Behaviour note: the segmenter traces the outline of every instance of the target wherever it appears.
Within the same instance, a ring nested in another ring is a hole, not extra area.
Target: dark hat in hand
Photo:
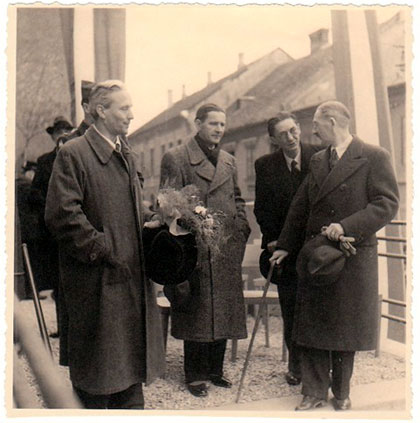
[[[53,125],[46,128],[46,132],[51,135],[55,132],[59,130],[63,129],[71,131],[73,127],[66,118],[62,116],[59,116],[54,119]]]
[[[268,276],[271,264],[269,260],[272,255],[268,250],[263,250],[260,255],[259,261],[260,271],[261,275],[265,278]],[[280,276],[282,272],[282,266],[278,266],[276,265],[273,270],[273,272],[270,283],[271,282],[274,284],[279,285],[281,281],[280,280]]]
[[[158,228],[143,228],[143,241],[146,272],[147,276],[155,282],[162,285],[175,285],[183,282],[187,280],[195,269],[197,261],[197,250],[195,237],[191,234],[175,236],[170,233],[167,226],[165,225]]]
[[[304,281],[309,284],[315,286],[327,286],[337,281],[343,269],[346,259],[345,255],[339,248],[339,243],[329,240],[326,236],[319,234],[304,245],[299,254],[296,263],[299,280]]]

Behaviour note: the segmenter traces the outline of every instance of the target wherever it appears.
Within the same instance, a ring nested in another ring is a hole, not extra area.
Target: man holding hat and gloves
[[[350,381],[353,369],[355,351],[373,350],[376,344],[378,281],[378,269],[376,232],[388,224],[397,213],[399,200],[397,184],[389,153],[384,149],[364,142],[349,132],[350,112],[341,102],[329,101],[318,106],[313,119],[313,133],[329,144],[328,148],[317,153],[312,157],[309,167],[309,174],[297,192],[278,240],[276,250],[270,260],[279,264],[287,255],[296,253],[296,239],[304,231],[305,243],[297,258],[297,269],[299,277],[293,339],[301,348],[302,390],[303,400],[296,410],[308,410],[325,405],[330,384],[330,366],[332,371],[331,389],[334,396],[333,404],[337,411],[351,408],[350,393]]]

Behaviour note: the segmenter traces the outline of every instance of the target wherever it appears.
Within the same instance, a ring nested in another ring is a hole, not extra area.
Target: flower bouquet
[[[160,190],[157,196],[157,213],[159,213],[163,222],[167,225],[171,234],[175,236],[191,233],[195,236],[196,240],[200,239],[203,242],[215,253],[219,252],[220,245],[226,242],[227,238],[224,233],[224,228],[223,221],[225,217],[225,213],[218,211],[211,211],[203,205],[202,201],[200,201],[199,190],[195,185],[188,185],[179,190],[171,188],[164,188]]]

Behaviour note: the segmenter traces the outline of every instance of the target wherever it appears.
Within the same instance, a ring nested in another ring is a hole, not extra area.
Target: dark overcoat
[[[273,153],[265,155],[257,159],[255,163],[255,171],[256,175],[254,212],[262,234],[262,242],[261,247],[266,250],[267,244],[278,239],[285,222],[289,208],[298,188],[308,173],[309,166],[309,162],[313,154],[320,150],[322,147],[305,144],[301,144],[301,166],[298,179],[294,181],[285,159],[283,150],[279,149]],[[297,284],[296,261],[296,254],[286,258],[283,268],[275,282],[280,285],[281,289],[295,290]],[[302,237],[300,244],[302,244],[304,239]]]
[[[341,223],[346,236],[354,237],[357,254],[346,259],[346,263],[338,281],[330,285],[319,287],[312,286],[306,282],[298,280],[297,306],[293,336],[296,342],[303,346],[327,350],[346,351],[370,350],[375,349],[377,321],[378,285],[377,240],[375,233],[387,224],[395,215],[398,209],[398,189],[389,154],[385,149],[364,143],[354,136],[352,142],[335,167],[329,173],[329,148],[314,155],[311,160],[309,174],[299,189],[293,201],[283,230],[278,241],[278,247],[290,252],[294,251],[296,238],[300,232],[306,231],[306,241],[320,233],[323,226],[327,226],[331,223]]]
[[[245,207],[237,182],[236,164],[234,157],[221,149],[216,168],[211,163],[193,138],[188,144],[177,147],[167,152],[162,159],[161,168],[161,187],[170,186],[176,189],[192,184],[199,188],[201,201],[211,210],[224,212],[226,216],[225,226],[228,239],[226,243],[220,246],[220,253],[216,254],[204,245],[198,243],[198,264],[189,280],[193,297],[190,310],[186,312],[173,311],[171,333],[175,338],[192,341],[209,342],[221,339],[246,338],[247,334],[246,327],[241,266],[246,244],[250,231],[246,216]]]
[[[117,153],[92,126],[83,136],[67,142],[60,150],[55,161],[48,191],[45,217],[48,227],[58,240],[60,253],[60,285],[62,305],[60,312],[60,364],[69,365],[71,380],[76,387],[93,394],[108,394],[121,391],[136,383],[151,381],[165,371],[164,353],[160,319],[156,303],[154,287],[145,276],[141,236],[143,221],[141,186],[134,153],[123,142],[123,155]]]

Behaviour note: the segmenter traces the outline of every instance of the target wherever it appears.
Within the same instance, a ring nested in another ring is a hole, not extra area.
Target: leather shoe
[[[351,407],[351,402],[350,398],[347,398],[342,400],[335,398],[333,400],[333,405],[336,411],[345,411],[350,409]]]
[[[191,394],[197,397],[205,397],[208,395],[207,386],[205,383],[198,384],[196,385],[188,383],[187,386],[188,389]]]
[[[287,372],[285,376],[286,382],[290,385],[299,385],[301,382],[301,378],[296,376],[291,372]]]
[[[222,376],[210,376],[210,382],[216,386],[226,388],[231,388],[232,386],[232,382],[228,379]]]
[[[297,411],[305,411],[325,406],[326,405],[326,401],[312,396],[305,395],[302,400],[302,402],[294,409]]]

